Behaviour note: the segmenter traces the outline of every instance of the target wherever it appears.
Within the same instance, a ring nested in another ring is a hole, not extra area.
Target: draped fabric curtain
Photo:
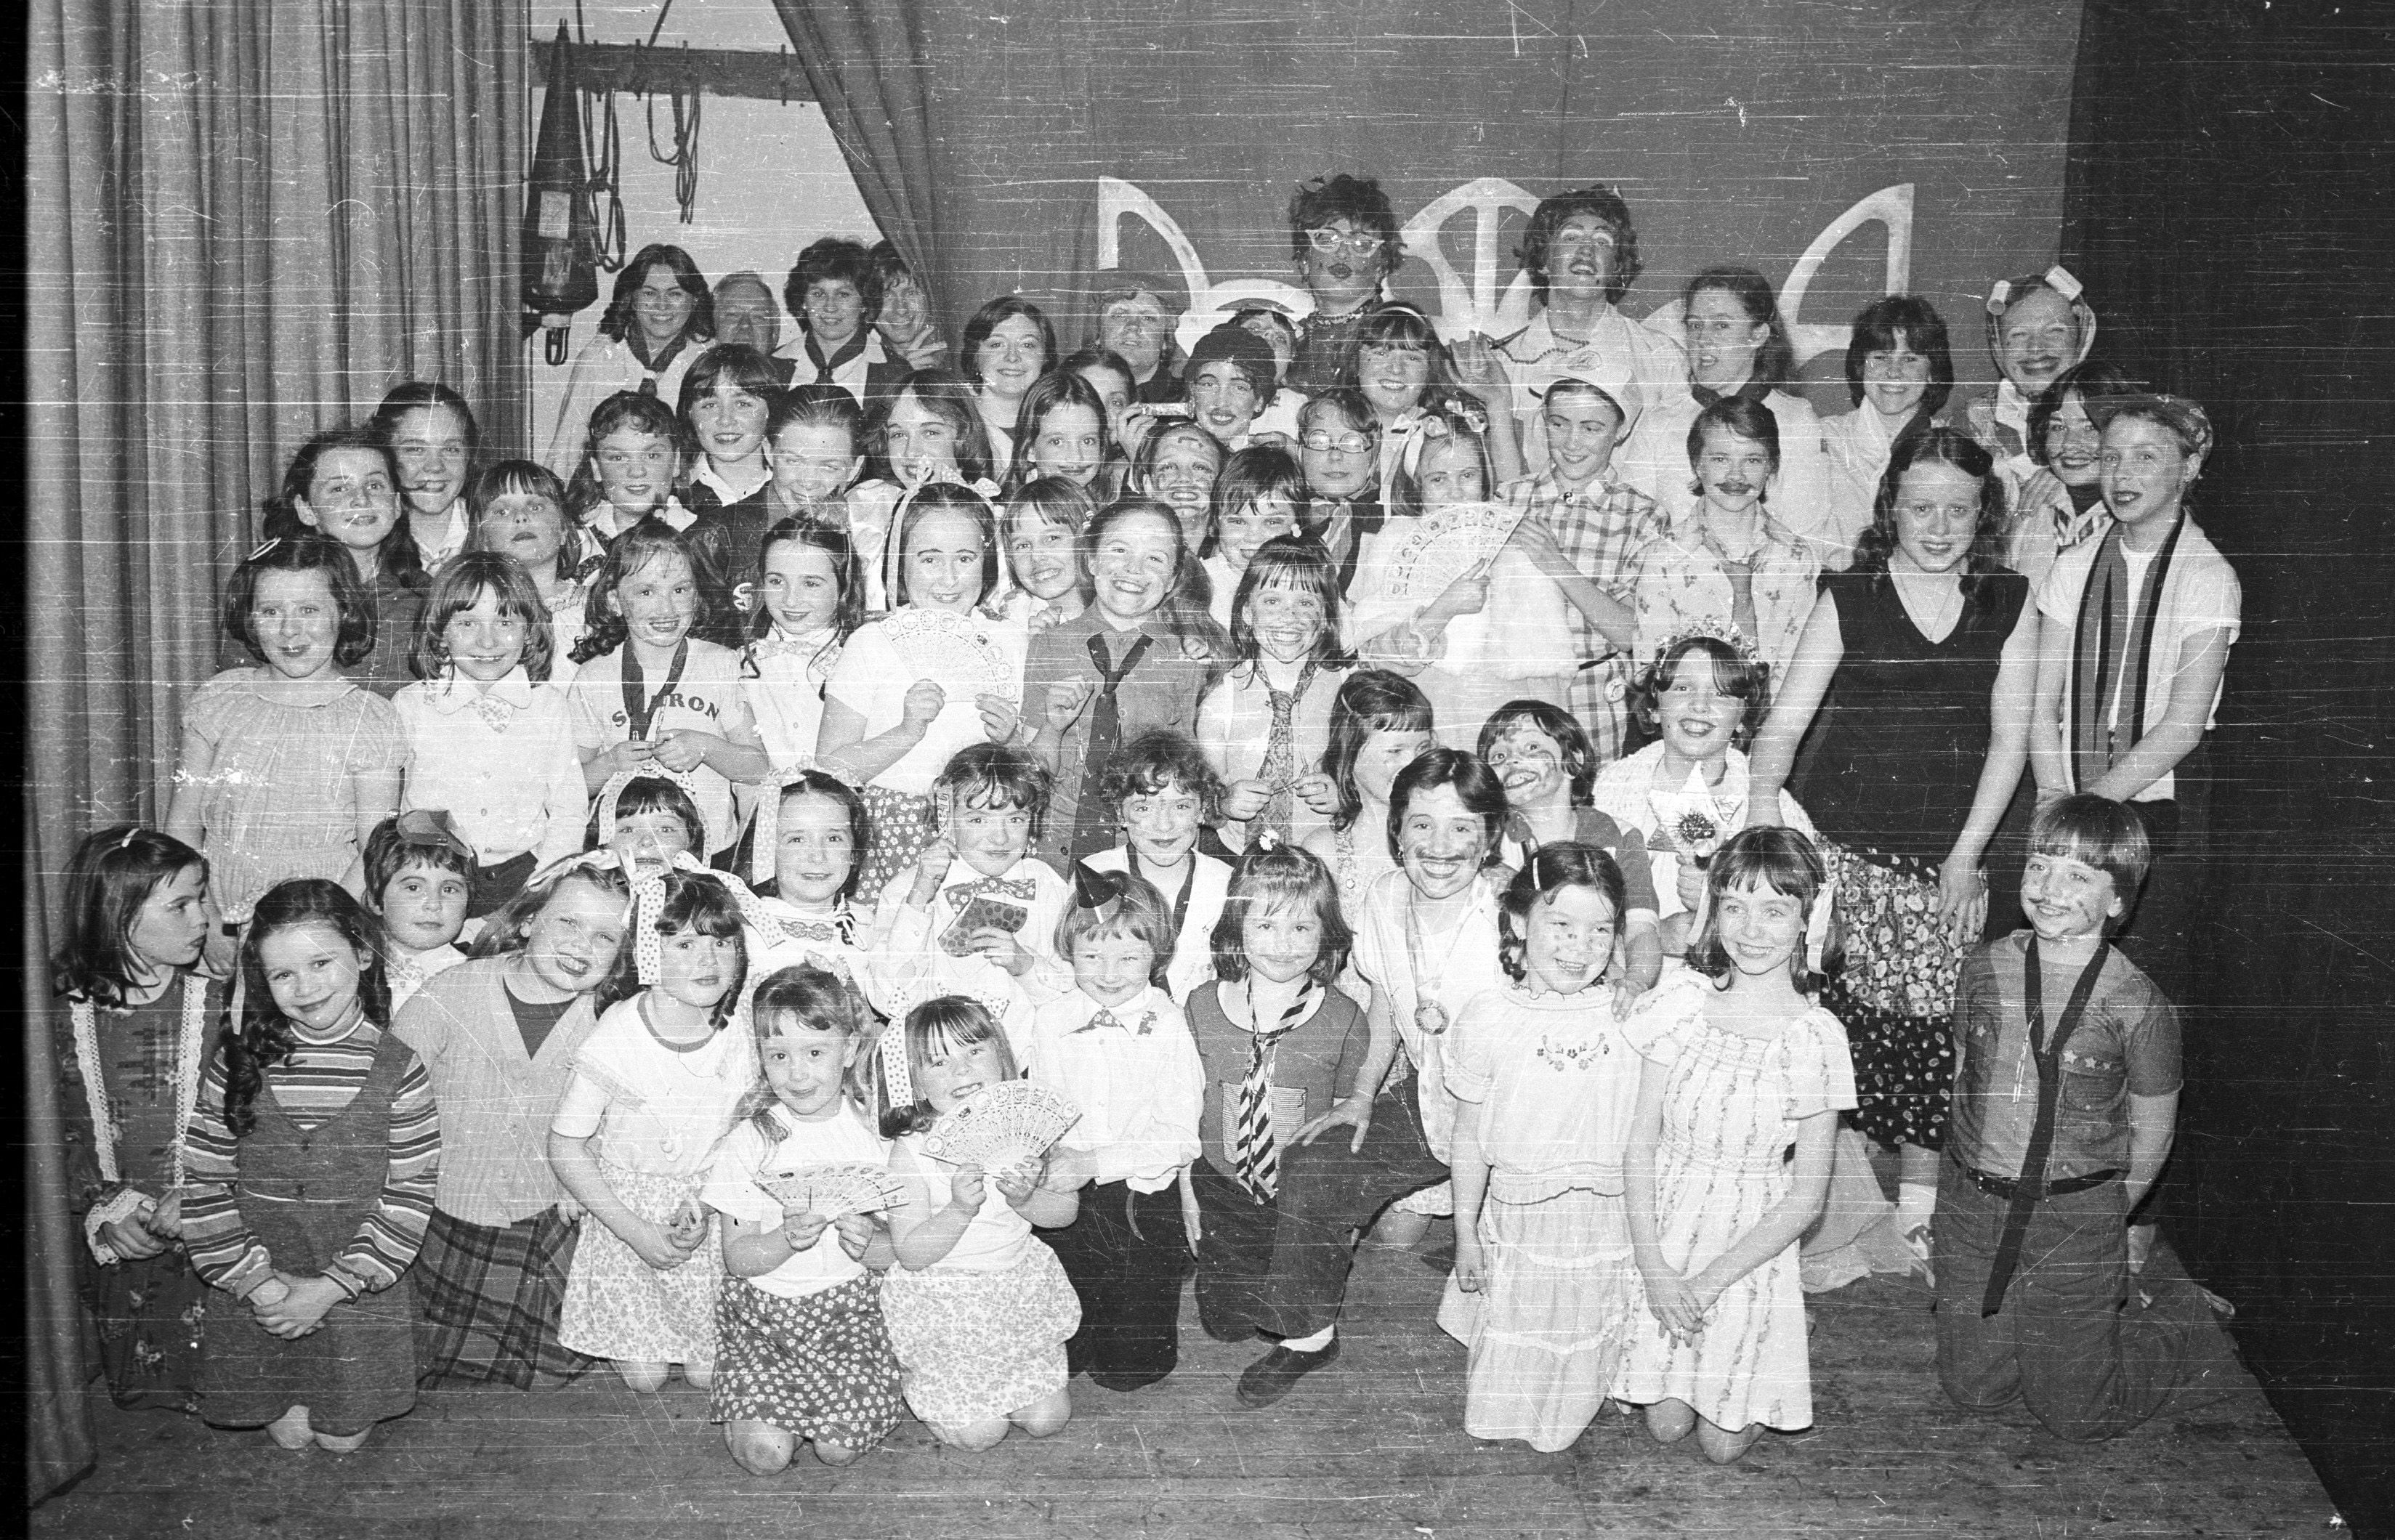
[[[954,323],[991,296],[1019,291],[1048,309],[1065,348],[1080,343],[1092,275],[1101,265],[1224,280],[1296,281],[1284,210],[1298,181],[1338,169],[1379,178],[1402,222],[1423,217],[1393,289],[1452,322],[1462,295],[1493,311],[1528,210],[1495,182],[1535,197],[1599,180],[1620,183],[1633,209],[1648,273],[1624,307],[1640,317],[1676,298],[1681,281],[1714,262],[1751,264],[1779,284],[1845,211],[1900,185],[1901,244],[1872,222],[1820,265],[1800,321],[1842,325],[1890,283],[1932,297],[1954,328],[1962,368],[1984,370],[1973,318],[1991,275],[2040,270],[2054,261],[2078,0],[1967,7],[1921,0],[1857,7],[1844,0],[1022,0],[1001,7],[883,0],[775,0],[869,208]],[[1108,218],[1099,179],[1128,181],[1131,216]]]
[[[952,252],[937,214],[934,170],[937,138],[932,128],[932,70],[923,22],[915,7],[888,0],[774,0],[786,29],[869,212],[939,307],[954,287],[941,280]],[[950,338],[957,335],[953,318],[943,307],[935,312]]]
[[[212,0],[139,6],[32,0],[29,21],[26,317],[30,497],[25,501],[30,689],[22,883],[27,955],[47,954],[59,875],[80,835],[112,821],[162,817],[179,735],[179,704],[211,671],[220,586],[293,451],[319,428],[364,417],[391,386],[413,377],[449,383],[477,407],[488,454],[521,444],[523,385],[513,256],[524,146],[524,12],[465,0],[357,7],[341,0]],[[86,1468],[93,1456],[72,1248],[82,1245],[63,1205],[50,1000],[37,967],[24,974],[26,1105],[20,1138],[31,1157],[26,1264],[30,1495],[38,1498]]]

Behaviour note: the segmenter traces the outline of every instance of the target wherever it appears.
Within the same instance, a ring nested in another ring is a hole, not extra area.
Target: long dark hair
[[[277,884],[258,900],[239,954],[245,994],[242,1019],[221,1046],[226,1085],[225,1123],[235,1138],[246,1137],[256,1125],[255,1103],[268,1068],[288,1060],[298,1045],[296,1033],[274,1002],[261,959],[263,942],[277,933],[310,924],[326,924],[361,954],[358,995],[366,1021],[381,1029],[390,1020],[390,991],[382,959],[383,939],[379,922],[338,884],[325,878],[298,878]]]
[[[77,844],[65,874],[61,940],[51,958],[51,982],[58,994],[114,1007],[135,984],[131,956],[131,932],[144,904],[160,885],[195,866],[205,872],[205,857],[183,841],[155,830],[133,824],[118,824],[91,833]]]
[[[1683,293],[1683,314],[1700,293],[1712,289],[1727,293],[1737,302],[1751,322],[1767,325],[1770,335],[1756,349],[1750,379],[1768,388],[1785,386],[1794,370],[1794,355],[1788,330],[1768,281],[1750,268],[1719,265],[1702,270],[1689,281]]]
[[[1858,537],[1853,571],[1875,574],[1875,584],[1888,583],[1889,559],[1897,545],[1897,500],[1905,473],[1923,464],[1944,464],[1978,482],[1979,509],[1960,587],[1967,604],[1984,610],[1997,603],[1997,577],[2008,573],[2002,559],[2005,527],[2005,489],[1989,452],[1964,432],[1940,425],[1925,426],[1918,419],[1897,437],[1875,498],[1872,523]]]
[[[765,562],[774,546],[789,542],[825,552],[833,562],[838,596],[833,624],[839,638],[846,638],[864,623],[864,573],[856,553],[845,531],[799,515],[779,520],[767,531],[759,546],[759,568],[754,575],[756,600],[744,631],[752,639],[771,635],[774,623],[762,599]]]
[[[715,331],[711,292],[702,273],[691,257],[680,246],[661,243],[645,245],[618,271],[609,303],[598,324],[602,333],[611,338],[629,342],[637,329],[634,306],[651,268],[663,264],[674,272],[679,285],[695,298],[694,308],[681,334],[684,344],[713,337]]]
[[[262,665],[266,656],[251,614],[259,577],[269,572],[316,572],[324,573],[338,616],[334,658],[339,667],[352,666],[373,652],[377,621],[348,550],[314,529],[301,526],[295,536],[271,538],[240,562],[226,586],[221,619],[226,634],[240,644]]]
[[[1538,902],[1550,900],[1556,891],[1570,887],[1589,887],[1605,898],[1618,934],[1626,922],[1626,892],[1623,875],[1611,855],[1598,847],[1574,841],[1556,841],[1532,849],[1501,897],[1499,956],[1505,974],[1518,983],[1527,979],[1527,929],[1529,912]]]
[[[1433,731],[1435,712],[1425,694],[1408,678],[1382,668],[1359,668],[1349,676],[1335,695],[1321,770],[1333,780],[1340,804],[1331,823],[1334,830],[1343,832],[1353,825],[1364,807],[1354,786],[1354,765],[1370,733],[1377,731]]]
[[[297,504],[310,494],[319,462],[326,454],[342,449],[376,454],[382,459],[398,511],[392,528],[377,548],[378,571],[404,587],[421,592],[430,585],[400,489],[401,476],[394,453],[387,440],[373,428],[339,427],[322,430],[305,442],[289,462],[276,496],[267,503],[261,531],[263,538],[290,538],[308,533],[323,533],[300,520]]]

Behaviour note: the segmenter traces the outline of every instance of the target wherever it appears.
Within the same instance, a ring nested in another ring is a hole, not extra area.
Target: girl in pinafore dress
[[[1643,1059],[1636,1114],[1625,1160],[1631,1233],[1639,1283],[1618,1398],[1646,1406],[1649,1431],[1667,1443],[1697,1428],[1705,1454],[1718,1464],[1737,1460],[1766,1428],[1802,1430],[1814,1420],[1797,1241],[1823,1211],[1838,1113],[1856,1104],[1844,1030],[1812,997],[1833,958],[1830,893],[1821,859],[1804,835],[1776,826],[1742,829],[1710,860],[1702,924],[1684,968],[1671,970],[1621,1028]]]
[[[185,1142],[190,1190],[181,1211],[182,1232],[196,1269],[231,1299],[215,1303],[205,1319],[201,1415],[216,1427],[264,1428],[281,1448],[354,1452],[378,1422],[404,1415],[416,1404],[415,1301],[407,1273],[422,1243],[437,1188],[440,1138],[430,1079],[411,1047],[388,1031],[389,1001],[373,916],[334,882],[313,877],[279,884],[260,897],[241,953],[245,1003],[239,1026],[212,1060]]]
[[[67,999],[72,1042],[58,1053],[70,1176],[69,1195],[91,1259],[81,1270],[82,1292],[98,1325],[101,1363],[111,1394],[119,1406],[195,1410],[206,1290],[179,1241],[181,1146],[224,1004],[222,986],[205,973],[200,957],[210,930],[206,864],[189,846],[152,830],[120,824],[86,836],[68,865],[61,943],[52,960],[53,985]]]
[[[717,1352],[716,1297],[724,1270],[714,1226],[696,1200],[709,1154],[753,1080],[754,1056],[743,1032],[724,1030],[741,993],[747,957],[742,906],[727,877],[676,868],[637,885],[631,937],[642,992],[610,1006],[581,1047],[549,1126],[549,1160],[565,1191],[589,1212],[569,1271],[558,1337],[565,1349],[609,1360],[629,1389],[645,1393],[660,1390],[676,1364],[695,1389],[710,1387]]]
[[[1523,1439],[1543,1453],[1568,1449],[1594,1419],[1612,1389],[1629,1336],[1632,1270],[1621,1163],[1638,1093],[1639,1061],[1616,1021],[1611,990],[1600,987],[1615,967],[1625,900],[1622,874],[1609,854],[1593,846],[1560,840],[1536,849],[1502,898],[1500,959],[1512,982],[1475,996],[1462,1011],[1447,1046],[1445,1082],[1462,1106],[1451,1149],[1458,1256],[1438,1311],[1438,1325],[1470,1349],[1464,1428],[1477,1439]]]
[[[976,1165],[944,1165],[922,1151],[920,1136],[933,1121],[982,1088],[1018,1078],[1014,1056],[987,1007],[953,994],[927,1001],[884,1029],[865,1074],[883,1134],[896,1139],[890,1168],[908,1181],[908,1195],[889,1216],[896,1263],[884,1279],[882,1304],[907,1404],[943,1443],[975,1451],[995,1446],[1015,1426],[1039,1438],[1060,1431],[1071,1415],[1065,1343],[1080,1327],[1081,1306],[1055,1254],[1031,1233],[1035,1224],[1052,1229],[1072,1223],[1079,1209],[1076,1193],[1045,1187],[1048,1166],[986,1173]]]

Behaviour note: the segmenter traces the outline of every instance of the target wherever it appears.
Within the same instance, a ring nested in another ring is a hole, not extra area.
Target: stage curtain
[[[2054,261],[2078,0],[1965,7],[1917,0],[1859,7],[1841,0],[1026,0],[999,7],[891,0],[776,0],[792,40],[878,220],[924,274],[951,323],[991,296],[1016,291],[1046,307],[1066,348],[1080,344],[1102,241],[1098,179],[1120,178],[1152,199],[1186,244],[1126,217],[1115,266],[1224,279],[1295,280],[1285,208],[1300,180],[1338,169],[1380,178],[1403,222],[1434,206],[1446,215],[1396,276],[1393,292],[1455,322],[1432,247],[1462,280],[1509,283],[1526,211],[1471,187],[1482,178],[1512,182],[1533,198],[1600,179],[1623,185],[1648,271],[1624,307],[1641,317],[1674,299],[1685,278],[1715,262],[1747,263],[1780,283],[1841,213],[1884,188],[1911,185],[1909,288],[1931,297],[1950,319],[1965,376],[1983,369],[1975,318],[1989,279]],[[1801,321],[1842,326],[1890,277],[1876,227],[1820,270]]]
[[[942,281],[951,250],[936,213],[931,69],[924,63],[926,37],[914,7],[886,0],[775,0],[783,22],[869,213],[933,296],[936,316],[951,339],[957,331],[942,300],[956,285]]]
[[[21,891],[29,957],[46,953],[60,873],[78,836],[109,821],[162,816],[179,734],[179,704],[211,671],[219,587],[292,452],[318,428],[364,416],[391,385],[415,377],[448,382],[479,408],[489,451],[522,442],[522,357],[514,276],[525,104],[523,18],[519,8],[464,1],[359,7],[336,0],[220,0],[169,6],[33,0],[29,14],[25,305],[29,499],[24,507],[30,713]],[[69,1219],[63,1202],[48,995],[34,967],[25,970],[26,1296],[29,1494],[36,1499],[88,1467],[92,1454]]]

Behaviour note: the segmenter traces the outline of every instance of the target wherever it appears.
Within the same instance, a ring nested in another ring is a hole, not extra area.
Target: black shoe
[[[1128,1393],[1159,1382],[1172,1372],[1171,1368],[1158,1372],[1123,1373],[1092,1371],[1088,1376],[1093,1384],[1108,1390],[1119,1393]]]
[[[1338,1360],[1342,1340],[1335,1336],[1324,1349],[1312,1351],[1294,1350],[1277,1346],[1247,1368],[1240,1376],[1236,1394],[1239,1403],[1253,1410],[1267,1407],[1283,1398],[1300,1378]]]

